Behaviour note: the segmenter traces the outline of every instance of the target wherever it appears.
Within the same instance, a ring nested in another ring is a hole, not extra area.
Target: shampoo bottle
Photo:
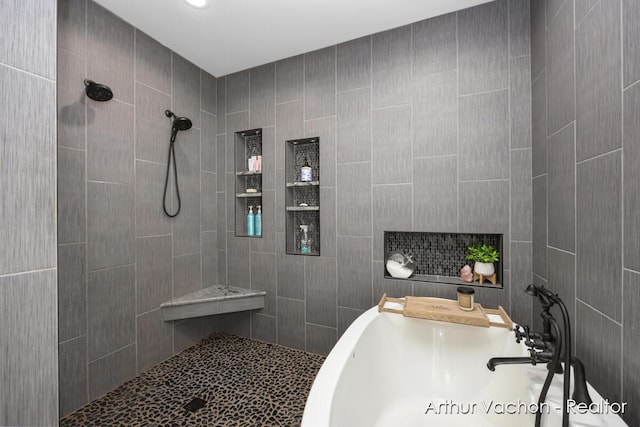
[[[255,216],[253,212],[253,206],[249,206],[249,211],[247,215],[247,235],[250,236],[254,236],[255,234]]]
[[[257,207],[257,213],[254,220],[255,226],[255,236],[261,236],[262,234],[262,216],[261,207],[259,204]]]
[[[300,225],[300,228],[303,234],[302,233],[301,242],[301,253],[306,254],[310,252],[310,243],[308,237],[308,225]]]
[[[304,182],[308,182],[312,181],[312,169],[309,164],[307,158],[305,157],[304,163],[302,167],[301,168],[301,181]]]

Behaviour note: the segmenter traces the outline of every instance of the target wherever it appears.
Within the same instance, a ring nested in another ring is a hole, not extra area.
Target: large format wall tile
[[[619,151],[577,165],[576,204],[577,215],[576,220],[577,239],[576,254],[578,287],[576,296],[588,304],[616,320],[621,321],[622,279],[621,275],[622,263],[622,220],[621,156]]]
[[[249,110],[250,92],[249,93],[250,83],[250,70],[245,70],[231,74],[226,77],[226,114],[229,114]]]
[[[251,338],[267,342],[277,342],[277,318],[274,316],[266,316],[254,311],[251,315]]]
[[[217,148],[216,146],[217,154],[216,162],[217,184],[217,191],[221,191],[224,192],[226,188],[226,133],[221,135],[217,135]],[[203,171],[207,169],[203,167]]]
[[[457,68],[457,19],[456,12],[413,23],[412,26],[413,56],[413,77],[440,72]]]
[[[217,232],[214,231],[210,232],[201,232],[202,278],[202,286],[203,288],[212,286],[218,283],[218,261],[217,238]]]
[[[575,192],[576,188],[575,177],[575,157],[574,146],[575,140],[574,125],[572,124],[549,138],[547,152],[548,184],[548,244],[553,247],[573,252],[575,251]]]
[[[48,107],[55,104],[55,84],[0,65],[0,112],[11,124],[2,127],[2,167],[0,171],[0,198],[3,202],[0,211],[3,219],[0,228],[0,240],[9,250],[0,250],[0,275],[10,273],[55,266],[56,217],[55,212],[56,155],[55,142],[55,110]],[[37,174],[25,172],[37,170]],[[37,107],[32,100],[38,100]]]
[[[71,53],[63,49],[59,49],[57,65],[57,101],[58,109],[57,132],[57,140],[58,146],[85,149],[86,103],[85,86],[81,83],[85,77],[85,58]]]
[[[415,78],[413,83],[412,118],[413,140],[413,156],[419,157],[457,154],[458,120],[457,72],[453,70]]]
[[[44,0],[22,2],[8,2],[0,4],[0,28],[3,28],[3,36],[0,41],[0,63],[8,64],[20,69],[51,79],[55,79],[56,73],[55,53],[56,49],[56,7],[57,3]]]
[[[640,133],[640,85],[635,85],[624,92],[624,152],[623,176],[624,194],[624,224],[625,236],[640,236],[640,191],[640,146],[640,142],[637,137]],[[624,257],[625,267],[640,272],[640,239],[634,238],[624,238]]]
[[[532,164],[531,153],[531,149],[511,150],[511,186],[510,190],[511,198],[511,239],[517,241],[532,241],[532,174],[531,170]]]
[[[60,344],[58,347],[59,361],[59,385],[60,411],[59,416],[63,417],[85,405],[88,401],[87,388],[88,388],[87,367],[87,337],[84,335]]]
[[[57,218],[58,244],[82,242],[86,240],[86,207],[85,152],[78,150],[59,147],[57,160],[58,166],[58,187],[57,201],[58,213]]]
[[[532,83],[531,87],[532,105],[532,176],[535,177],[547,172],[547,156],[546,152],[547,148],[547,111],[546,82],[546,73],[544,70]]]
[[[306,321],[314,324],[332,327],[336,327],[336,321],[337,317],[336,308],[337,286],[336,281],[336,258],[314,257],[310,257],[305,260],[305,271]]]
[[[636,357],[640,349],[640,342],[637,337],[640,333],[640,320],[635,309],[640,303],[640,274],[626,270],[624,273],[624,306],[623,311],[624,315],[623,322],[623,388],[621,397],[623,402],[628,402],[629,407],[633,408],[637,408],[640,401],[640,358]],[[630,411],[623,417],[629,425],[638,425],[640,422],[640,413],[637,411]]]
[[[372,177],[372,184],[393,184],[410,183],[412,177],[411,164],[412,157],[411,106],[398,107],[372,111],[372,138],[371,142],[372,160],[372,170],[377,171]]]
[[[104,103],[88,100],[87,150],[87,179],[93,181],[129,184],[134,183],[134,108],[130,105],[115,101]]]
[[[187,131],[179,132],[175,145],[175,151],[178,173],[178,180],[181,191],[185,190],[194,191],[200,190],[200,131],[193,128]]]
[[[254,128],[272,125],[275,124],[275,63],[271,63],[254,68],[250,70],[250,127]]]
[[[87,7],[87,78],[94,81],[105,84],[111,88],[115,99],[123,101],[129,104],[133,104],[134,84],[134,28],[121,19],[94,2],[88,2]]]
[[[548,249],[549,256],[548,260],[549,266],[549,275],[547,284],[548,288],[554,292],[558,293],[560,297],[567,307],[572,325],[576,325],[575,310],[575,297],[576,277],[575,270],[576,268],[575,255],[565,251],[558,250],[553,248]],[[556,313],[559,319],[560,314],[559,309]],[[575,336],[573,341],[575,342]]]
[[[371,141],[372,137],[371,120],[371,91],[368,87],[338,94],[337,109],[337,159],[338,163],[362,162],[371,160]]]
[[[142,161],[136,161],[136,235],[140,236],[163,235],[172,234],[170,218],[165,215],[163,208],[163,191],[166,174],[166,166]],[[168,211],[171,213],[175,212],[177,206],[174,201],[175,187],[172,182],[167,191],[166,203]]]
[[[304,301],[279,297],[277,302],[278,312],[277,320],[278,338],[278,343],[284,346],[301,349],[305,349],[305,305]]]
[[[202,124],[201,135],[201,170],[213,173],[217,172],[218,162],[218,150],[217,121],[216,117],[203,110],[201,113]],[[222,166],[219,170],[223,173],[226,169]],[[224,154],[221,157],[222,161],[225,161]],[[222,149],[224,151],[224,141]]]
[[[304,55],[299,55],[276,62],[276,103],[283,103],[295,100],[302,100],[304,95]]]
[[[384,231],[412,231],[412,186],[409,184],[402,185],[392,185],[374,186],[372,190],[373,250],[372,259],[377,260],[384,260]]]
[[[56,302],[57,298],[56,281],[56,269],[50,269],[20,274],[0,277],[0,299],[2,307],[0,311],[0,325],[10,325],[0,328],[0,359],[4,362],[0,363],[0,400],[3,404],[3,409],[0,413],[0,425],[54,425],[58,419],[58,374]],[[25,399],[34,399],[38,404],[25,411]]]
[[[364,310],[353,309],[351,308],[338,306],[338,337],[340,337],[357,317],[364,313]]]
[[[133,344],[97,360],[90,362],[88,366],[89,388],[89,401],[94,400],[117,387],[132,378],[136,375],[135,364],[136,366],[136,345]]]
[[[187,117],[192,120],[193,127],[200,128],[200,72],[199,68],[179,55],[172,53],[173,104],[172,111],[178,116],[182,116]]]
[[[508,37],[509,33],[508,24],[508,5],[506,0],[499,0],[476,7],[463,10],[458,13],[459,90],[461,94],[466,94],[507,88],[509,80],[508,74],[509,60]]]
[[[61,0],[57,2],[58,7],[57,14],[57,42],[58,48],[62,48],[79,55],[85,56],[87,43],[86,38],[86,20],[87,0]]]
[[[216,96],[217,96],[216,103],[217,130],[219,134],[226,132],[226,77],[221,77],[217,79],[217,83]]]
[[[171,94],[171,51],[166,47],[161,44],[144,33],[136,29],[135,34],[135,64],[136,80],[142,83],[166,94]],[[171,107],[168,104],[166,108]]]
[[[277,263],[276,254],[255,252],[251,254],[251,289],[262,290],[266,292],[264,309],[260,311],[260,314],[272,316],[276,316],[276,283]]]
[[[505,237],[509,236],[509,181],[480,181],[478,182],[464,182],[460,184],[460,190],[459,194],[460,232],[483,233],[503,233]]]
[[[509,96],[507,90],[462,97],[459,100],[459,180],[465,180],[498,179],[509,178]]]
[[[304,81],[304,99],[305,119],[309,119],[320,118],[335,115],[336,77],[336,48],[333,46],[305,54]]]
[[[510,94],[511,136],[510,148],[526,148],[531,147],[532,130],[531,125],[532,114],[531,107],[531,98],[530,57],[527,56],[511,59],[510,66]]]
[[[337,257],[340,261],[337,268],[338,274],[338,296],[337,300],[339,306],[361,309],[367,309],[371,307],[372,303],[372,285],[371,268],[372,258],[371,251],[372,239],[369,237],[338,236],[337,244]]]
[[[574,97],[575,93],[574,56],[573,1],[565,1],[562,6],[556,18],[549,24],[546,49],[547,57],[547,96],[548,102],[547,121],[548,125],[547,130],[549,136],[565,126],[575,118],[575,106]]]
[[[171,122],[163,112],[171,107],[171,98],[165,94],[138,83],[136,84],[135,107],[135,137],[136,159],[151,161],[166,164],[170,137],[171,135]]]
[[[511,0],[508,2],[509,14],[509,33],[510,55],[512,58],[530,55],[530,0]]]
[[[240,287],[249,288],[251,283],[250,278],[250,259],[249,257],[250,239],[234,237],[234,232],[228,232],[227,242],[228,240],[228,255],[230,261],[228,265],[228,278],[229,284]]]
[[[213,76],[204,70],[200,70],[201,72],[201,109],[211,115],[215,116],[217,113],[217,79]]]
[[[373,35],[372,42],[372,107],[377,108],[405,104],[411,101],[410,89],[411,67],[411,25],[407,25]]]
[[[339,235],[362,236],[371,236],[371,162],[364,163],[342,164],[338,165],[337,210],[337,227]]]
[[[510,253],[512,259],[510,280],[511,298],[511,316],[514,321],[521,325],[532,325],[532,304],[533,298],[524,292],[527,287],[532,281],[532,243],[528,242],[512,242]]]
[[[413,230],[428,232],[454,232],[458,230],[458,206],[457,157],[452,155],[447,157],[421,158],[413,160]]]
[[[86,295],[87,290],[86,285],[86,244],[58,245],[58,338],[60,342],[86,334],[87,318]]]
[[[171,322],[163,322],[161,311],[158,307],[157,309],[137,317],[136,320],[136,326],[137,373],[143,372],[172,356],[173,345],[172,338],[172,326]]]
[[[201,172],[201,231],[212,231],[216,230],[217,222],[217,208],[216,203],[217,199],[216,186],[217,188],[216,174]]]
[[[136,245],[136,296],[137,306],[136,313],[141,314],[159,307],[162,303],[170,300],[172,295],[172,259],[171,236],[137,238]]]
[[[640,20],[640,3],[632,0],[623,0],[622,5],[623,9],[622,13],[624,18],[622,23],[623,27],[624,74],[624,86],[626,87],[638,80],[640,77],[640,53],[637,48],[637,41],[640,36],[640,28],[637,24]]]
[[[304,299],[304,257],[296,255],[285,255],[285,233],[276,233],[277,251],[277,266],[278,270],[277,275],[277,295],[280,297]]]
[[[546,0],[530,0],[530,35],[531,57],[531,63],[532,65],[531,72],[532,80],[536,78],[546,65],[546,30],[545,7]]]
[[[89,182],[87,186],[88,195],[87,200],[88,258],[89,271],[95,270],[107,267],[130,264],[135,261],[135,232],[134,187],[127,185]]]
[[[547,234],[548,228],[547,205],[547,175],[532,179],[532,231],[533,253],[533,270],[534,274],[544,279],[548,278],[547,271]]]
[[[179,215],[173,219],[173,255],[177,256],[196,253],[200,252],[200,194],[195,192],[187,191],[181,191],[182,207]]]
[[[371,85],[371,36],[361,38],[337,45],[337,92],[346,91],[366,87]]]
[[[135,341],[135,265],[111,268],[89,273],[88,278],[88,352],[89,360],[93,361],[128,345]]]
[[[582,23],[578,26],[575,33],[576,103],[576,159],[580,161],[622,147],[622,130],[620,124],[622,116],[621,83],[620,0],[605,0],[599,2],[589,13]]]
[[[336,328],[331,328],[308,323],[306,325],[306,351],[327,356],[337,341],[337,332]]]
[[[337,194],[336,187],[320,187],[320,196],[322,207],[320,212],[321,232],[321,255],[329,257],[336,257],[336,251],[337,219],[336,211]]]
[[[575,353],[584,363],[589,383],[594,386],[602,396],[606,396],[613,402],[620,402],[621,380],[621,372],[619,365],[621,360],[622,340],[621,326],[592,309],[578,300],[576,308],[576,346]]]

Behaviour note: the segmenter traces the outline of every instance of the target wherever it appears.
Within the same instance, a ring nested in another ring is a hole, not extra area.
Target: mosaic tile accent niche
[[[496,286],[486,282],[482,285],[477,282],[467,283],[459,280],[460,270],[466,263],[473,268],[474,262],[466,260],[469,246],[476,244],[488,244],[497,248],[501,255],[503,254],[502,246],[503,240],[503,234],[442,233],[384,231],[384,255],[385,263],[391,254],[398,252],[412,256],[416,267],[415,274],[406,280],[445,283],[458,285],[462,284],[473,286],[487,286],[497,288],[502,288],[502,260],[495,263],[497,278]],[[385,267],[384,278],[391,278]]]

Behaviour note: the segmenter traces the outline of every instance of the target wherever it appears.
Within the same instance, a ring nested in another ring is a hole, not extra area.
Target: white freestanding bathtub
[[[470,426],[474,427],[495,426],[514,427],[534,425],[536,405],[547,371],[544,366],[518,365],[499,365],[493,373],[485,365],[491,357],[525,356],[529,354],[524,344],[517,344],[513,332],[503,328],[485,328],[410,318],[390,313],[379,313],[376,306],[362,315],[348,328],[329,355],[316,377],[308,398],[302,421],[302,427],[355,427]],[[543,427],[561,426],[562,375],[556,375],[548,394],[547,405],[543,406]],[[599,411],[607,413],[570,414],[571,426],[626,426],[613,406]],[[589,392],[594,403],[605,402],[589,384]]]

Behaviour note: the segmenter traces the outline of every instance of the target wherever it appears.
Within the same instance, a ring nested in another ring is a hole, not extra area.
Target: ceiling
[[[216,77],[253,67],[425,19],[487,2],[488,0],[215,0],[210,0],[207,9],[197,9],[188,5],[182,0],[96,0],[96,2]]]

